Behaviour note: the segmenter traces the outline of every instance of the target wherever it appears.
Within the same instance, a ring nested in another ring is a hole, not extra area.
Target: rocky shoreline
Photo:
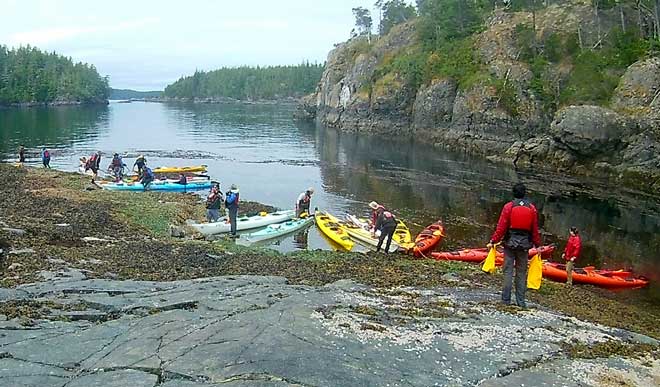
[[[610,380],[625,381],[630,385],[651,384],[660,377],[659,306],[632,303],[628,297],[591,288],[545,283],[539,292],[530,292],[530,310],[503,307],[497,303],[501,277],[482,274],[478,268],[462,263],[412,260],[407,257],[309,250],[284,255],[267,249],[241,247],[224,238],[211,243],[190,235],[184,239],[170,237],[170,225],[183,225],[188,218],[201,219],[204,210],[197,196],[188,194],[125,193],[86,190],[88,179],[75,174],[0,164],[0,174],[5,182],[0,188],[0,239],[2,278],[0,282],[0,381],[12,385],[126,385],[164,386],[247,385],[381,385],[476,384],[493,386],[543,382],[568,385],[600,385]],[[248,203],[247,212],[268,207]]]
[[[484,74],[474,74],[475,80],[467,86],[450,77],[434,79],[415,90],[407,83],[405,73],[396,70],[381,75],[384,63],[390,63],[399,56],[414,50],[417,44],[414,22],[397,26],[370,45],[359,37],[340,44],[329,54],[325,71],[315,93],[303,98],[294,116],[299,120],[316,121],[321,125],[359,134],[412,138],[438,148],[450,148],[484,156],[491,160],[515,166],[606,178],[613,182],[655,194],[660,192],[660,57],[644,58],[628,67],[620,79],[611,99],[598,106],[592,104],[559,106],[556,110],[545,108],[533,83],[535,75],[529,65],[520,59],[516,30],[532,21],[532,14],[527,12],[495,12],[487,23],[485,31],[475,34],[473,52],[476,60],[482,63]],[[553,34],[564,36],[582,28],[584,44],[598,44],[597,35],[592,25],[593,12],[590,6],[579,2],[569,4],[551,5],[535,14],[539,39]],[[601,15],[607,28],[617,29],[618,13],[611,9]],[[568,76],[568,64],[562,63],[551,69],[561,81]],[[501,94],[502,84],[506,85],[509,94]],[[494,79],[500,82],[500,89],[492,84]]]
[[[100,100],[89,102],[76,101],[60,100],[49,102],[29,102],[15,103],[7,105],[0,104],[0,109],[17,108],[45,107],[72,106],[83,106],[106,105],[110,104],[108,100]]]

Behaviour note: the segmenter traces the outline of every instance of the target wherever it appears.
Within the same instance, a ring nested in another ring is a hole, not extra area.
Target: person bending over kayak
[[[100,151],[91,155],[86,161],[84,167],[86,172],[90,169],[93,173],[92,182],[93,184],[96,178],[97,178],[99,169],[101,155],[100,157]]]
[[[314,193],[314,189],[310,187],[304,192],[299,195],[297,199],[295,208],[296,210],[296,217],[299,218],[302,213],[305,212],[309,215],[309,211],[311,202],[311,197]]]
[[[186,177],[183,173],[181,173],[177,182],[175,183],[183,185],[187,185],[188,181]]]
[[[234,184],[232,184],[230,190],[226,193],[225,198],[225,205],[227,209],[230,223],[230,236],[234,238],[237,236],[237,216],[239,205],[239,191],[238,187]]]
[[[384,250],[386,254],[388,253],[396,227],[397,223],[396,219],[393,214],[388,211],[382,210],[376,222],[376,230],[380,230],[380,234],[376,250],[377,253],[379,251],[385,238],[387,238],[387,242]]]
[[[514,199],[503,207],[495,231],[486,247],[490,248],[500,241],[504,241],[504,281],[502,295],[502,302],[510,305],[514,265],[515,263],[515,280],[516,302],[519,307],[526,308],[525,295],[527,287],[527,276],[529,253],[530,248],[541,246],[541,241],[538,226],[538,215],[535,207],[526,197],[526,188],[522,183],[518,183],[513,186],[512,192]]]
[[[572,277],[574,266],[574,262],[578,259],[581,252],[581,239],[577,227],[571,227],[569,231],[569,236],[568,241],[563,254],[562,253],[562,258],[566,260],[567,285],[572,285]]]
[[[220,217],[220,208],[224,200],[223,195],[220,189],[220,183],[214,181],[207,199],[206,204],[207,213],[206,217],[208,222],[217,222]]]
[[[137,171],[138,175],[140,175],[142,170],[146,165],[147,161],[145,157],[143,155],[139,155],[135,162],[133,166],[133,169],[134,171],[137,166]]]
[[[45,148],[43,148],[42,153],[42,162],[45,168],[51,168],[49,164],[51,159],[51,156],[49,151]]]
[[[153,172],[150,168],[145,166],[143,169],[143,172],[140,181],[141,182],[144,188],[144,190],[148,190],[151,184],[154,180],[155,176]]]
[[[374,201],[373,201],[369,203],[369,207],[370,207],[372,211],[370,223],[371,233],[372,231],[372,237],[375,237],[375,233],[377,230],[376,224],[379,217],[381,213],[385,212],[385,207],[381,205]]]

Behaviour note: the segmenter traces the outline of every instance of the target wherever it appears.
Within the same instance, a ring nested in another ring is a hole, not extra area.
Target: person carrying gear
[[[113,175],[115,178],[116,182],[122,181],[123,177],[123,170],[126,166],[127,165],[123,163],[123,161],[121,157],[118,153],[115,153],[112,160],[110,166],[109,164],[108,170],[111,170]]]
[[[504,241],[504,281],[502,295],[502,302],[510,305],[514,265],[515,263],[515,280],[516,302],[519,307],[526,308],[525,295],[527,287],[528,252],[533,247],[541,246],[541,240],[538,228],[538,214],[534,205],[526,197],[526,188],[521,182],[514,185],[512,192],[514,199],[503,207],[496,229],[487,246],[490,250],[499,241]]]
[[[380,234],[376,250],[377,253],[380,249],[385,238],[387,238],[387,242],[384,250],[387,255],[389,251],[392,240],[397,224],[397,220],[391,212],[383,210],[380,213],[375,226],[376,230],[380,230]]]
[[[230,190],[226,193],[225,198],[225,205],[227,209],[230,223],[230,237],[235,238],[237,235],[237,216],[239,205],[239,191],[238,187],[234,184],[232,184]]]
[[[207,222],[217,222],[220,217],[220,208],[224,200],[223,195],[220,189],[220,183],[214,181],[206,201],[207,217]]]
[[[314,192],[314,189],[310,187],[304,192],[299,195],[297,199],[295,208],[296,212],[296,217],[299,218],[302,213],[306,211],[309,215],[309,212],[311,202],[311,198]]]

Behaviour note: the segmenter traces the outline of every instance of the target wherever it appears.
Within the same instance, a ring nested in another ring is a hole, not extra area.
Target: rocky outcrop
[[[322,287],[289,285],[283,277],[234,276],[170,282],[121,281],[88,279],[79,271],[73,270],[42,274],[48,280],[12,289],[0,289],[0,328],[4,337],[0,346],[0,379],[5,386],[250,386],[449,385],[596,385],[591,378],[605,378],[629,385],[651,385],[660,368],[660,362],[652,357],[635,359],[625,353],[630,349],[658,346],[658,341],[649,337],[584,321],[540,308],[525,310],[496,306],[496,295],[489,289],[471,290],[459,274],[446,279],[459,286],[433,289],[397,288],[392,289],[372,288],[345,279]],[[575,358],[576,348],[621,348],[609,358],[590,360]]]
[[[395,71],[389,65],[397,55],[414,50],[415,24],[411,22],[394,28],[392,32],[370,44],[364,36],[337,46],[329,55],[327,67],[315,94],[305,99],[299,108],[297,117],[316,120],[323,125],[346,131],[391,136],[411,136],[439,147],[449,147],[483,155],[493,160],[524,166],[541,162],[546,166],[579,173],[598,174],[620,179],[633,171],[641,187],[656,190],[660,180],[656,178],[660,131],[660,58],[650,58],[634,64],[623,75],[609,107],[595,106],[565,106],[554,112],[558,99],[548,105],[538,88],[562,88],[571,73],[571,64],[562,62],[548,67],[540,79],[520,57],[522,53],[516,41],[522,25],[530,26],[535,22],[538,40],[550,36],[567,36],[578,32],[580,42],[585,48],[598,45],[603,34],[625,23],[633,22],[634,11],[624,7],[622,16],[619,8],[600,10],[597,23],[591,6],[578,0],[548,6],[538,11],[534,20],[531,13],[495,11],[488,21],[484,31],[474,36],[473,54],[481,64],[481,72],[468,82],[459,83],[448,77],[435,79],[416,88],[412,87],[405,74]],[[643,155],[643,161],[638,160],[635,155]]]

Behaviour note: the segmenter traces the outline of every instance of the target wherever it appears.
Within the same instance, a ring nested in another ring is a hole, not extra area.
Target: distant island
[[[314,91],[324,70],[324,65],[306,62],[299,65],[282,66],[252,67],[247,66],[232,68],[223,68],[209,72],[197,71],[191,76],[183,77],[165,88],[164,95],[165,99],[204,101],[209,101],[230,99],[241,100],[275,100],[289,98],[299,98]]]
[[[106,104],[110,92],[107,77],[101,77],[94,66],[82,62],[75,63],[69,58],[53,53],[44,52],[34,47],[28,46],[10,49],[4,45],[0,45],[0,106],[74,105],[79,104]]]
[[[155,99],[163,97],[163,91],[139,91],[128,89],[117,89],[111,88],[109,98],[111,100],[119,100],[142,99]]]

